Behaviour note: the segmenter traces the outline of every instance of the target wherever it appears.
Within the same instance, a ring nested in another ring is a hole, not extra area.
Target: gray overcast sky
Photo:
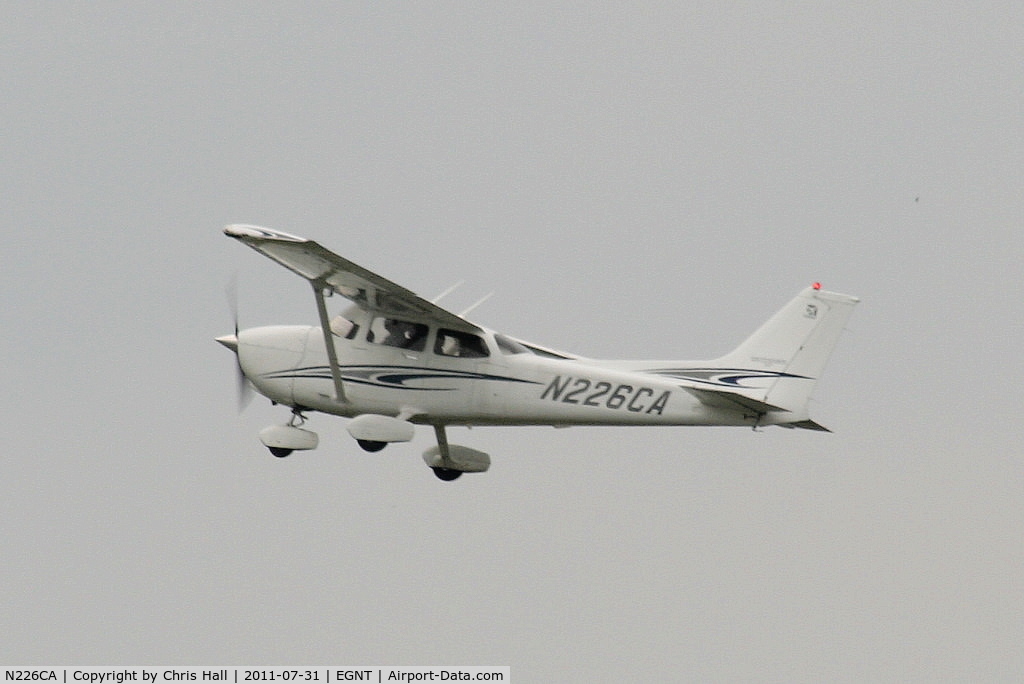
[[[1017,3],[773,3],[563,4],[11,3],[0,8],[3,331],[5,446],[0,468],[0,662],[51,664],[509,664],[517,681],[1003,681],[1024,679],[1024,474],[1020,345],[1022,336],[1024,9]],[[211,340],[232,327],[223,287],[239,272],[243,325],[316,321],[306,284],[219,233],[228,222],[253,222],[304,235],[429,297],[461,278],[468,284],[446,302],[456,311],[495,289],[475,320],[525,338],[593,356],[702,358],[724,353],[812,280],[863,298],[817,392],[812,415],[836,434],[720,429],[485,429],[452,431],[454,440],[492,453],[493,470],[446,486],[419,460],[432,435],[371,455],[357,449],[338,418],[314,417],[322,448],[279,461],[257,444],[256,431],[288,416],[262,399],[236,415],[231,355]]]

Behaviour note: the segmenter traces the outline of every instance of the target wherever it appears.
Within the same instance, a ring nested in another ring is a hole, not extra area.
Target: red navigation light
[[[814,282],[812,286],[814,290],[820,290],[822,286],[820,282]]]

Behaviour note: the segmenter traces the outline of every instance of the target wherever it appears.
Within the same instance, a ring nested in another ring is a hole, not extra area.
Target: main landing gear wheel
[[[437,467],[431,467],[436,477],[443,481],[454,481],[462,475],[462,471],[447,468]]]
[[[284,458],[288,456],[293,453],[293,449],[290,449],[278,447],[268,447],[269,451],[277,458]]]
[[[362,449],[368,452],[379,452],[387,446],[387,442],[368,440],[360,440],[362,439],[356,441]]]

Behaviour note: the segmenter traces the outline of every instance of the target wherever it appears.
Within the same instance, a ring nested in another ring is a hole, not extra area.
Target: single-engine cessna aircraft
[[[248,225],[228,225],[224,232],[293,271],[311,284],[320,326],[272,326],[239,330],[216,340],[236,353],[241,376],[274,403],[292,408],[288,423],[261,430],[260,441],[277,457],[317,447],[317,434],[303,428],[307,413],[315,411],[352,418],[346,429],[366,451],[378,451],[390,443],[411,441],[416,424],[433,426],[437,441],[422,457],[440,480],[452,481],[467,472],[485,472],[490,466],[489,454],[447,441],[446,426],[713,425],[758,427],[772,426],[828,431],[809,418],[807,402],[858,298],[821,290],[817,283],[801,292],[731,353],[712,361],[596,360],[550,349],[481,327],[331,252],[315,242],[281,232]],[[337,294],[352,302],[341,314],[329,318],[325,298]]]

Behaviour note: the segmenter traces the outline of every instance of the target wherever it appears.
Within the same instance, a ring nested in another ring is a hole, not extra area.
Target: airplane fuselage
[[[332,336],[345,388],[344,402],[335,396],[322,329],[310,326],[273,326],[240,331],[238,338],[241,367],[262,394],[281,404],[347,417],[369,414],[402,416],[414,423],[484,425],[755,425],[759,416],[750,412],[708,406],[672,380],[649,373],[610,368],[597,361],[575,358],[556,358],[525,351],[510,353],[499,346],[492,331],[480,336],[487,356],[464,358],[434,353],[434,329],[420,351],[374,344],[360,334],[351,339]]]

